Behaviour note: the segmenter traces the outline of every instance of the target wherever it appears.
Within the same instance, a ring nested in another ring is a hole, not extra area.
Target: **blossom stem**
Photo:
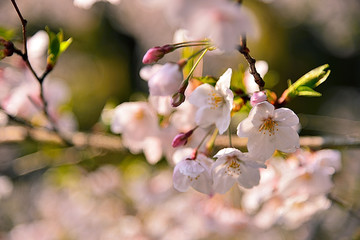
[[[238,48],[238,51],[242,54],[243,54],[249,65],[249,71],[253,76],[255,80],[255,81],[259,87],[260,91],[264,90],[265,82],[257,71],[255,65],[256,60],[250,56],[252,55],[249,54],[250,51],[248,47],[247,49],[246,42],[246,37],[245,35],[240,38],[240,44]]]
[[[184,79],[180,86],[177,93],[175,93],[172,97],[173,101],[172,105],[175,107],[179,106],[183,101],[185,99],[178,99],[180,95],[184,97],[184,94],[189,82],[190,78],[191,78],[194,71],[205,54],[208,50],[208,48],[204,48],[199,51],[198,51],[191,56],[182,62],[187,62],[192,58],[201,53],[202,53],[195,63],[192,67],[186,79]]]
[[[196,46],[201,45],[210,45],[210,42],[207,40],[201,40],[197,41],[191,41],[183,42],[174,44],[172,45],[176,48],[185,47],[190,47],[196,45]]]
[[[218,130],[216,127],[209,141],[207,142],[206,147],[207,151],[210,152],[214,146],[215,145],[215,141],[218,135]]]

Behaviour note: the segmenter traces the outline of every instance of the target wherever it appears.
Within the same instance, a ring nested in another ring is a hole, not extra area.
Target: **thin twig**
[[[238,48],[238,51],[242,54],[243,54],[249,65],[249,70],[250,72],[253,76],[255,80],[255,81],[259,87],[259,89],[262,91],[264,89],[265,83],[261,76],[260,75],[257,71],[255,65],[256,61],[254,58],[253,59],[249,53],[250,51],[248,47],[246,45],[246,36],[242,36],[240,40],[240,44]]]
[[[64,142],[68,144],[68,145],[71,144],[65,137],[61,135],[56,123],[55,119],[53,119],[48,109],[48,104],[45,98],[44,90],[44,86],[43,83],[46,77],[52,70],[53,69],[47,67],[43,74],[42,74],[40,78],[39,76],[35,71],[30,62],[28,57],[27,42],[27,36],[26,29],[27,21],[22,15],[15,0],[11,0],[12,3],[16,11],[21,22],[22,28],[23,40],[23,44],[24,52],[16,48],[14,50],[15,53],[21,56],[30,70],[34,76],[38,81],[40,85],[40,97],[43,103],[43,107],[42,110],[44,114],[49,121],[52,126],[52,130],[56,133],[62,138]]]
[[[342,201],[335,197],[330,194],[328,194],[327,198],[334,204],[335,204],[349,213],[350,215],[351,216],[355,218],[359,221],[360,221],[360,217],[359,213],[352,209],[346,206]]]
[[[61,138],[57,134],[50,130],[45,128],[37,128],[31,125],[23,126],[12,126],[0,127],[0,144],[9,142],[20,143],[28,138],[40,142],[47,142],[64,146],[64,143]],[[68,135],[67,139],[68,139],[72,146],[79,147],[100,148],[98,149],[113,151],[124,151],[125,149],[122,144],[119,136],[115,136],[111,134],[98,134],[90,133],[76,132]],[[338,137],[302,136],[304,137],[300,137],[300,145],[303,147],[308,147],[315,150],[317,149],[328,148],[352,147],[359,148],[360,146],[360,139],[351,139]],[[236,135],[232,135],[232,146],[238,148],[245,149],[247,145],[247,138],[240,138]],[[225,135],[221,136],[217,136],[216,141],[211,143],[220,148],[229,146],[229,137]],[[19,136],[19,135],[23,136],[11,141],[12,136]]]

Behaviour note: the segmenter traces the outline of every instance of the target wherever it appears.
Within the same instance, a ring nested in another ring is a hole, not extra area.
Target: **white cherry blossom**
[[[157,117],[156,113],[147,102],[129,102],[121,104],[115,108],[110,130],[115,133],[121,133],[124,146],[126,146],[132,153],[136,154],[143,151],[147,160],[151,163],[155,163],[160,160],[163,152],[161,139],[159,138],[160,130],[157,121]]]
[[[229,1],[219,0],[176,0],[169,4],[164,4],[165,8],[164,10],[169,19],[169,22],[175,25],[189,31],[189,37],[195,39],[201,39],[208,38],[221,50],[227,52],[234,51],[239,43],[240,36],[245,33],[249,36],[257,37],[259,35],[258,28],[254,15],[245,7]]]
[[[214,157],[218,159],[216,161],[213,165],[211,170],[214,183],[214,191],[223,194],[227,192],[236,182],[241,186],[245,188],[251,188],[259,184],[260,177],[259,168],[267,168],[264,164],[260,163],[249,158],[249,155],[243,153],[237,149],[233,148],[224,148],[217,153]]]
[[[230,67],[220,78],[217,82],[215,87],[208,84],[203,84],[196,88],[189,97],[189,102],[194,105],[198,107],[195,118],[196,123],[201,127],[205,128],[215,124],[218,129],[220,134],[224,133],[229,126],[231,118],[231,112],[233,105],[233,93],[230,89],[230,84],[232,71]]]
[[[213,195],[212,181],[210,173],[210,167],[213,161],[202,154],[198,154],[197,159],[192,159],[186,158],[181,161],[175,166],[173,174],[173,180],[174,188],[181,192],[184,192],[188,190],[191,185],[194,189],[198,191],[209,195]]]
[[[145,80],[148,80],[149,91],[151,96],[171,96],[177,92],[183,80],[183,76],[181,66],[175,63],[167,63],[163,65],[155,65],[154,69],[146,68],[140,73],[143,79],[145,75]]]
[[[120,3],[120,0],[74,0],[73,4],[77,7],[86,9],[90,9],[94,3],[95,4],[97,2],[101,1],[105,1],[109,2],[113,4],[117,4]]]
[[[288,153],[294,152],[299,146],[299,136],[294,127],[298,125],[299,120],[296,114],[288,108],[275,109],[273,105],[268,102],[263,102],[258,104],[250,110],[249,116],[240,123],[237,128],[237,135],[240,137],[248,137],[248,142],[247,146],[250,154],[259,159],[263,159],[264,161],[271,157],[276,149]]]

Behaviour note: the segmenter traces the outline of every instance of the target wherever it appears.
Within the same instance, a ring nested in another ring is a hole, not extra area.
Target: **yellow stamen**
[[[227,166],[225,172],[227,174],[231,176],[237,176],[241,174],[240,163],[236,157],[232,156],[228,156],[227,159]]]
[[[278,123],[275,121],[274,121],[272,117],[268,117],[268,118],[263,120],[263,124],[260,126],[259,131],[260,132],[264,131],[263,132],[265,135],[267,130],[269,132],[269,136],[271,136],[275,134],[275,130],[278,131],[278,127],[277,129]]]
[[[223,97],[219,95],[213,90],[212,92],[208,94],[209,96],[208,101],[211,106],[211,109],[213,109],[217,108],[223,104],[224,100],[224,98]]]
[[[137,110],[134,114],[134,118],[137,120],[142,120],[143,119],[145,114],[144,115],[144,110],[142,109]]]

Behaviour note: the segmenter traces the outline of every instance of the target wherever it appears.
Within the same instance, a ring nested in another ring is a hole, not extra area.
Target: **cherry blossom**
[[[233,105],[233,93],[230,89],[230,84],[232,72],[230,67],[220,78],[217,82],[215,87],[208,84],[203,84],[195,89],[189,97],[189,102],[194,105],[198,107],[195,118],[196,123],[201,127],[205,128],[215,124],[218,129],[220,134],[224,133],[229,126],[231,118],[231,112]]]
[[[138,153],[144,150],[147,160],[151,163],[155,163],[160,160],[162,153],[161,141],[159,138],[160,130],[158,126],[156,113],[147,102],[128,102],[121,104],[115,108],[113,119],[111,125],[112,132],[117,133],[121,133],[122,135],[124,145],[133,153]]]
[[[223,194],[227,192],[234,184],[236,182],[241,186],[245,188],[251,188],[259,184],[260,177],[259,168],[265,168],[265,165],[254,160],[249,158],[249,156],[234,148],[224,148],[217,153],[213,158],[218,158],[211,168],[214,184],[214,190],[219,193]]]
[[[229,1],[217,0],[199,0],[185,1],[179,0],[173,2],[170,4],[165,4],[165,11],[169,17],[170,22],[177,26],[188,30],[191,38],[198,39],[202,39],[206,38],[211,39],[215,46],[224,51],[229,52],[235,50],[237,45],[239,44],[239,39],[241,35],[246,33],[247,35],[257,37],[258,33],[258,28],[253,14],[246,8],[238,5]]]
[[[74,2],[73,2],[75,6],[86,9],[90,9],[94,3],[95,4],[97,2],[102,1],[106,1],[111,3],[114,4],[120,3],[121,0],[74,0]]]
[[[194,189],[198,191],[209,195],[213,194],[212,184],[212,180],[210,174],[210,167],[213,161],[202,154],[198,154],[195,159],[186,158],[181,161],[175,166],[173,176],[173,180],[174,188],[179,191],[184,192],[188,190],[191,185]]]
[[[275,109],[273,105],[268,102],[258,103],[250,112],[249,116],[240,123],[237,128],[237,135],[240,137],[248,137],[248,151],[256,157],[265,161],[266,159],[270,158],[276,149],[288,153],[294,152],[299,146],[299,136],[293,127],[298,126],[299,120],[294,112],[287,108]]]
[[[153,73],[149,79],[148,78],[148,83],[150,95],[155,96],[170,96],[177,92],[178,88],[179,88],[182,81],[183,81],[183,77],[181,69],[181,66],[175,63],[167,63],[159,67],[161,68],[157,67],[158,71],[151,71],[151,73]]]

